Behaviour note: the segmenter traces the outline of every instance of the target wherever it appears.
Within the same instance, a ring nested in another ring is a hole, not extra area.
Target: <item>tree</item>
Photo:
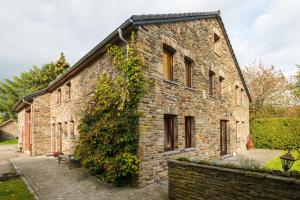
[[[298,67],[298,71],[296,75],[295,76],[295,84],[292,86],[294,86],[293,90],[294,94],[298,99],[299,101],[300,97],[300,65],[295,65]]]
[[[9,119],[15,118],[16,116],[12,110],[13,108],[19,100],[21,98],[31,93],[45,88],[54,80],[63,73],[69,68],[69,64],[67,62],[63,53],[61,53],[59,59],[54,63],[52,62],[48,64],[44,64],[42,68],[36,67],[38,66],[33,66],[32,69],[22,73],[18,76],[13,76],[12,80],[6,79],[2,82],[0,82],[0,123]]]
[[[253,100],[251,104],[250,111],[252,117],[259,115],[270,110],[270,106],[285,106],[290,105],[293,100],[293,95],[290,90],[289,83],[286,78],[280,70],[275,70],[275,66],[267,67],[260,61],[255,61],[250,64],[246,66],[243,72],[245,76],[246,80],[252,99]]]

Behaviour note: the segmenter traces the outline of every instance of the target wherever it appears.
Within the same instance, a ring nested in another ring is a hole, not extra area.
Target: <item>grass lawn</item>
[[[19,178],[17,179],[13,179],[8,181],[0,182],[0,199],[7,200],[34,200],[34,198],[33,194],[28,191],[27,187],[23,181],[23,180]]]
[[[18,144],[18,139],[10,139],[6,140],[0,140],[0,145],[9,145],[12,144],[10,145]]]
[[[264,167],[270,169],[276,170],[280,170],[283,171],[280,158],[279,157],[279,156],[275,158],[267,163],[266,164]],[[292,170],[296,170],[300,172],[300,160],[298,160],[300,155],[299,154],[297,151],[293,151],[292,153],[293,157],[298,161],[295,161],[291,169]],[[282,151],[281,155],[280,156],[288,152],[286,151]]]

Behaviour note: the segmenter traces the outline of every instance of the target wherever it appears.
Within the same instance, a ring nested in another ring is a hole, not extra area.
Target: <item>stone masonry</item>
[[[140,119],[139,135],[140,135],[138,156],[141,160],[139,178],[139,187],[167,178],[167,160],[182,156],[191,158],[195,157],[203,159],[214,157],[220,157],[220,120],[227,120],[227,154],[240,153],[245,150],[247,138],[249,134],[249,99],[246,93],[246,89],[238,72],[238,67],[235,62],[227,36],[217,15],[216,17],[159,23],[151,23],[137,26],[123,34],[128,38],[133,30],[136,31],[136,42],[138,51],[144,61],[143,69],[150,82],[148,91],[139,106],[139,110],[145,114]],[[100,54],[91,54],[92,58],[82,64],[83,68],[67,78],[68,72],[56,81],[54,85],[46,89],[47,93],[34,97],[31,104],[32,116],[32,150],[34,155],[46,154],[51,152],[60,151],[66,154],[74,154],[75,142],[79,135],[77,128],[85,106],[93,93],[96,82],[99,76],[106,73],[112,75],[116,72],[102,47]],[[175,149],[171,151],[164,151],[164,117],[167,113],[176,116],[175,133]],[[163,77],[163,49],[164,45],[174,49],[173,63],[174,81],[165,81]],[[185,148],[185,116],[190,116],[194,118],[192,135],[193,147]],[[185,87],[185,59],[192,61],[192,88]],[[210,71],[214,73],[213,80],[213,94],[209,95],[209,75]],[[19,109],[19,125],[24,124],[24,109]],[[117,34],[113,43],[120,44]],[[218,42],[216,47],[215,36],[218,35]],[[217,84],[222,76],[222,85]],[[218,92],[221,87],[222,94]]]
[[[4,123],[0,125],[0,140],[9,139],[14,139],[18,137],[18,132],[17,123],[15,121],[11,120],[10,120],[6,122],[4,122]]]

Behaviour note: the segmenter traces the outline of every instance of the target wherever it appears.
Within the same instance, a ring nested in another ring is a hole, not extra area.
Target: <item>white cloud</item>
[[[280,67],[288,73],[296,69],[293,64],[300,61],[296,54],[300,49],[300,41],[297,35],[300,31],[300,26],[297,26],[297,19],[300,19],[299,8],[299,2],[290,0],[284,1],[277,1],[269,0],[265,1],[255,0],[251,1],[243,0],[238,1],[230,0],[217,0],[213,1],[201,0],[187,0],[183,1],[177,0],[133,0],[121,1],[111,0],[106,2],[95,0],[86,1],[82,0],[53,0],[49,1],[31,0],[22,1],[12,0],[0,0],[0,80],[17,74],[28,69],[33,65],[38,65],[55,60],[61,51],[65,52],[67,58],[72,65],[103,39],[120,24],[133,14],[146,14],[184,12],[192,12],[220,10],[236,54],[241,66],[259,56],[268,64],[272,64]]]

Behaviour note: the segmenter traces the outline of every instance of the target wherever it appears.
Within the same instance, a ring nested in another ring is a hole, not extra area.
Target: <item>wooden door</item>
[[[226,155],[227,153],[227,121],[225,120],[221,120],[220,127],[220,140],[221,152],[221,156]]]
[[[25,146],[23,143],[23,145],[25,149],[26,150],[30,150],[30,132],[31,116],[31,111],[26,111],[25,114]]]

